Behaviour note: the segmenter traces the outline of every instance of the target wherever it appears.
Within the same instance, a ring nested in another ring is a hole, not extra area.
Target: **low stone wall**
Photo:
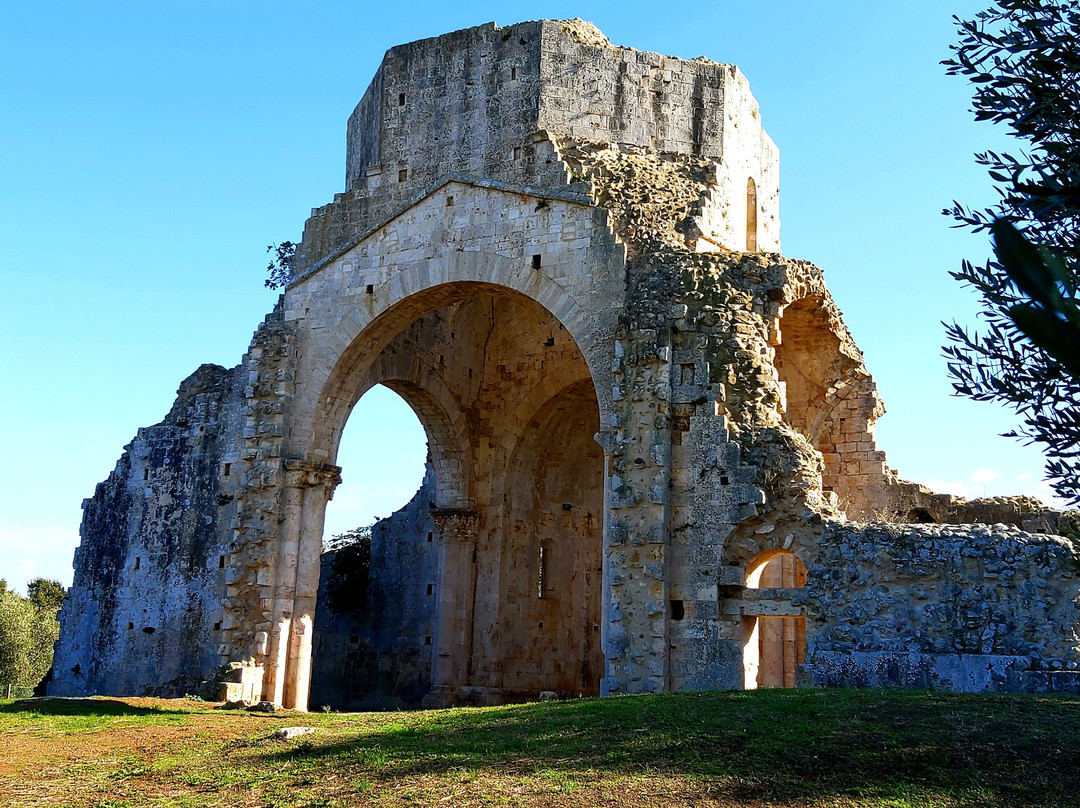
[[[1080,686],[1080,662],[1076,643],[1080,617],[1080,551],[1074,541],[1060,536],[1027,533],[1006,525],[857,525],[827,521],[816,547],[809,549],[807,586],[796,593],[794,602],[805,606],[808,622],[806,682],[821,685],[932,687],[953,690],[1077,690]]]

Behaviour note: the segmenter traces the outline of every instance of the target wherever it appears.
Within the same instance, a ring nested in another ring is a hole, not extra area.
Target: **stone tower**
[[[470,29],[390,49],[348,124],[346,190],[308,219],[286,291],[235,369],[204,366],[184,382],[165,421],[141,431],[86,506],[75,583],[63,611],[52,692],[183,693],[228,664],[239,665],[247,693],[306,710],[313,687],[329,703],[336,668],[320,664],[316,627],[324,510],[340,477],[336,452],[349,412],[368,388],[385,384],[412,405],[428,435],[430,472],[416,500],[373,534],[367,619],[320,618],[321,630],[367,644],[370,670],[387,673],[409,704],[497,703],[551,692],[594,694],[809,684],[900,684],[975,689],[1069,687],[1077,656],[1077,551],[1060,516],[1026,500],[966,502],[901,481],[873,442],[874,423],[885,409],[817,267],[779,255],[778,158],[744,76],[733,66],[614,47],[592,25],[578,21],[541,21]]]

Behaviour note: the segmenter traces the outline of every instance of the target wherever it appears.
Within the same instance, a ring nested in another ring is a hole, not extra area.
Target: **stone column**
[[[476,580],[475,557],[480,518],[474,510],[439,509],[432,512],[433,520],[440,535],[440,596],[436,643],[436,656],[433,664],[432,691],[424,700],[424,706],[450,706],[456,701],[460,688],[467,684],[468,666],[472,653],[473,610]]]
[[[307,476],[307,486],[304,491],[299,547],[298,552],[288,659],[289,672],[285,694],[285,705],[297,710],[306,711],[310,686],[311,656],[315,615],[320,574],[320,561],[326,506],[341,479],[339,467],[326,465],[309,468]]]
[[[306,664],[303,679],[303,704],[305,709],[310,666],[310,645],[314,603],[318,582],[323,519],[326,501],[340,478],[340,469],[334,466],[324,466],[288,459],[285,463],[285,488],[280,518],[282,526],[274,582],[273,622],[269,639],[267,680],[263,690],[263,697],[280,705],[294,707],[297,699],[297,662],[303,657],[306,637]],[[314,591],[309,583],[314,577]]]
[[[293,593],[297,561],[305,481],[307,476],[291,462],[286,462],[285,484],[280,515],[281,530],[274,575],[272,624],[269,639],[266,676],[262,697],[279,705],[284,703],[285,684],[287,676],[287,659],[293,610]]]

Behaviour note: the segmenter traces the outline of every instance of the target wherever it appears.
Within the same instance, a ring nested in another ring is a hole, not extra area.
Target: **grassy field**
[[[142,699],[44,700],[0,704],[0,806],[247,806],[324,808],[353,805],[400,806],[729,806],[1080,806],[1080,698],[968,695],[909,692],[806,690],[708,693],[593,699],[492,708],[367,714],[254,714],[213,709],[197,702]],[[315,732],[290,742],[273,738],[274,730],[284,726],[311,726]]]

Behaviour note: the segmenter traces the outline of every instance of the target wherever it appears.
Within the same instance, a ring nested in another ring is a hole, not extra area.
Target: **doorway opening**
[[[806,566],[790,551],[770,551],[760,555],[748,566],[745,584],[749,590],[769,590],[753,600],[757,614],[744,614],[744,688],[795,688],[797,668],[805,662],[806,638],[806,620],[791,604],[792,590],[805,587],[807,576]]]

